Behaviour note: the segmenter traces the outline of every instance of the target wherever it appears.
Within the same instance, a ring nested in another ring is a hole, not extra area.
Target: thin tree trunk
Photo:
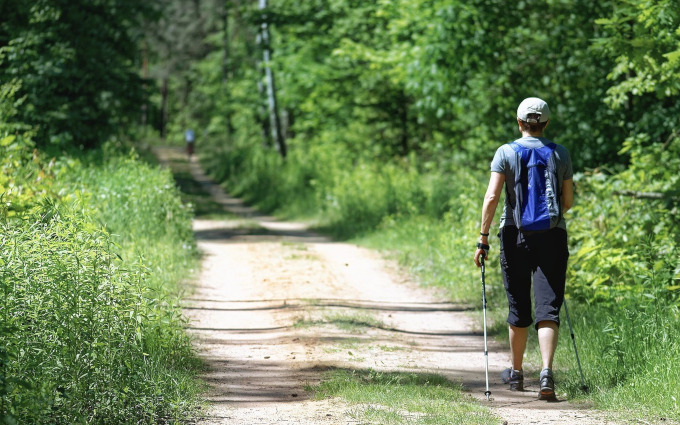
[[[164,140],[166,139],[166,127],[168,120],[168,78],[166,75],[163,79],[161,94],[161,106],[160,129],[161,139]]]
[[[258,105],[257,115],[261,128],[262,138],[264,147],[268,148],[272,148],[272,134],[268,111],[264,100],[266,96],[265,84],[263,82],[266,78],[264,67],[258,59],[256,62],[256,68],[261,69],[261,77],[257,80],[257,85],[260,101]],[[261,31],[258,31],[256,38],[256,44],[262,46],[262,36]]]
[[[269,47],[270,38],[266,15],[264,15],[261,27],[262,39],[264,50],[264,60],[265,72],[267,80],[267,94],[270,116],[270,124],[272,131],[272,135],[277,145],[280,155],[285,158],[287,154],[287,147],[281,133],[281,125],[277,107],[275,80],[273,71],[270,65],[271,57]],[[259,6],[260,10],[266,10],[267,6],[267,0],[259,0]]]
[[[230,48],[229,25],[229,12],[230,6],[228,2],[224,2],[222,11],[223,31],[224,54],[222,66],[222,95],[226,101],[227,104],[225,110],[226,132],[227,141],[231,140],[231,135],[234,131],[231,116],[231,109],[229,103],[229,88],[228,84],[229,80],[230,64]]]
[[[409,152],[408,139],[409,139],[408,128],[408,108],[407,103],[405,98],[401,100],[400,110],[400,114],[401,136],[401,145],[402,155],[406,156]]]
[[[147,46],[145,41],[142,46],[142,73],[144,82],[142,87],[145,93],[147,88],[146,83],[148,77],[148,63]],[[145,137],[146,135],[146,130],[148,119],[148,105],[145,96],[145,100],[141,106],[141,122],[142,130]]]

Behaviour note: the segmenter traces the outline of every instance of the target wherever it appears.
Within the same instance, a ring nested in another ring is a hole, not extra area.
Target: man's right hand
[[[483,261],[486,261],[488,257],[489,245],[483,244],[484,243],[479,243],[476,252],[475,251],[474,261],[477,266],[477,267],[481,267]]]

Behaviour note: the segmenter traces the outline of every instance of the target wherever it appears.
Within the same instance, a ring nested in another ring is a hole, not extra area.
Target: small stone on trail
[[[264,359],[268,359],[271,357],[269,356],[265,356]]]
[[[298,397],[298,394],[297,393],[293,393],[292,396],[293,397]]]

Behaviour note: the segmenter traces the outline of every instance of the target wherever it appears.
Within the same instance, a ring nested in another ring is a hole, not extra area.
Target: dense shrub
[[[197,364],[183,326],[177,299],[178,283],[196,262],[190,230],[190,211],[181,205],[170,175],[132,159],[104,152],[105,159],[93,163],[94,157],[75,159],[56,159],[51,165],[43,164],[36,152],[31,156],[24,148],[8,181],[4,201],[9,205],[0,218],[0,289],[2,293],[0,343],[0,394],[3,414],[0,423],[146,423],[169,422],[183,417],[195,406],[197,386],[193,376]],[[45,185],[49,190],[34,190]]]
[[[571,241],[576,254],[572,257],[573,273],[572,286],[574,294],[582,300],[596,301],[602,304],[618,304],[630,302],[636,305],[658,299],[677,302],[680,298],[680,193],[678,187],[680,164],[680,140],[676,139],[664,146],[643,147],[641,138],[630,138],[625,145],[625,152],[631,152],[631,165],[624,171],[614,175],[608,175],[602,171],[591,172],[579,180],[576,206],[570,229]]]

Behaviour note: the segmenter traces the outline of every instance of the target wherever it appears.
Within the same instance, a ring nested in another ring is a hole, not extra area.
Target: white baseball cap
[[[547,103],[539,98],[531,97],[523,100],[520,104],[517,110],[517,118],[524,122],[539,123],[547,122],[550,117],[550,111]],[[536,114],[540,116],[538,118],[529,116]]]

